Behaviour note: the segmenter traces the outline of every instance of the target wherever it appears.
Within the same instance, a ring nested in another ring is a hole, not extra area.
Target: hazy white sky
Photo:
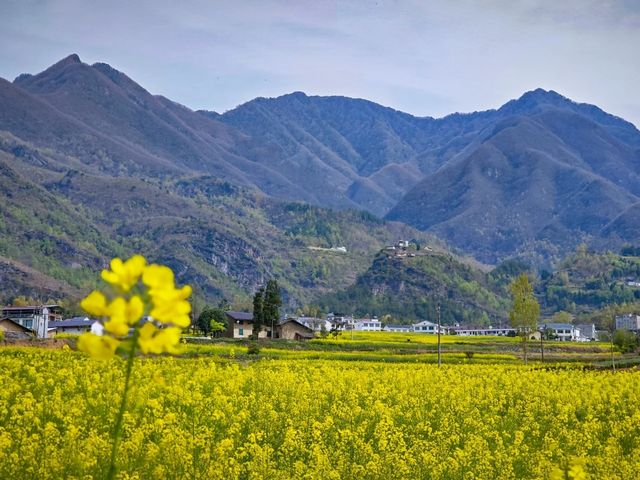
[[[573,0],[553,1],[531,0],[354,1],[290,0],[223,1],[189,0],[0,0],[0,76],[11,80],[21,72],[36,73],[70,53],[78,53],[85,63],[105,62],[123,71],[147,89],[189,106],[222,112],[258,96],[270,97],[297,91],[320,95],[341,95],[364,98],[417,115],[441,116],[450,113],[494,108],[536,87],[555,90],[575,100],[595,104],[640,126],[640,1]]]

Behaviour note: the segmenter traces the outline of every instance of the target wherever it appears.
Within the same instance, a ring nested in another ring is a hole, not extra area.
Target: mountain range
[[[286,259],[290,290],[300,299],[308,298],[296,285],[305,276],[290,265],[309,255],[289,255],[291,242],[332,245],[343,238],[315,238],[322,225],[351,230],[348,248],[357,245],[370,256],[335,271],[338,284],[326,278],[327,285],[346,285],[369,266],[376,250],[398,237],[429,239],[419,229],[490,265],[513,256],[547,267],[583,242],[600,249],[640,243],[640,133],[632,124],[590,105],[574,102],[553,91],[535,90],[494,110],[436,118],[414,116],[361,99],[311,96],[298,92],[275,98],[257,98],[224,113],[192,110],[147,90],[106,63],[86,64],[73,54],[36,75],[22,74],[12,82],[0,78],[0,176],[4,226],[13,228],[0,236],[0,268],[12,275],[46,275],[75,289],[110,255],[149,247],[158,258],[177,254],[210,296],[250,290]],[[276,220],[286,211],[314,234],[303,239],[280,230]],[[25,240],[42,243],[46,237],[56,258],[48,257],[39,246],[20,251]],[[59,253],[60,242],[68,244],[66,257]],[[222,244],[225,255],[215,251]]]

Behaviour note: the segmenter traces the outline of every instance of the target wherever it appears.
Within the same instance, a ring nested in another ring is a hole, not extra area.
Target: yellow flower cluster
[[[175,353],[180,337],[181,329],[189,326],[191,306],[187,299],[191,294],[191,286],[176,288],[173,271],[169,267],[155,264],[148,265],[145,258],[140,255],[135,255],[124,262],[118,257],[111,261],[110,270],[103,270],[101,275],[103,280],[111,285],[118,295],[110,301],[103,292],[94,291],[81,301],[81,307],[92,316],[106,319],[104,323],[105,334],[86,333],[79,338],[78,348],[99,359],[107,359],[112,357],[123,339],[132,332],[142,353]],[[142,317],[147,314],[151,320],[140,326]],[[156,323],[163,327],[158,328]]]
[[[539,370],[518,365],[463,365],[438,367],[422,364],[327,360],[264,360],[247,363],[211,357],[186,358],[140,357],[131,378],[136,392],[124,417],[125,431],[118,454],[119,478],[286,479],[392,480],[397,479],[521,479],[626,480],[640,478],[640,371],[606,372],[577,369]],[[3,347],[0,356],[0,478],[104,478],[114,416],[125,372],[116,362],[89,362],[76,352]]]

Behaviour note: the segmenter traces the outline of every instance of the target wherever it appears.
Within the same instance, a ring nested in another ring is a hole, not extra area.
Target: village
[[[496,327],[491,326],[483,327],[438,325],[426,320],[404,325],[394,324],[384,324],[378,317],[364,318],[357,318],[352,315],[331,312],[323,318],[304,316],[283,315],[277,323],[262,325],[257,338],[304,340],[330,335],[337,335],[353,332],[382,332],[454,335],[467,337],[480,336],[516,336],[518,331],[514,328],[504,326]],[[53,338],[60,334],[77,335],[87,332],[102,333],[102,325],[99,320],[86,317],[63,318],[61,305],[49,304],[48,305],[8,306],[2,307],[0,315],[0,328],[6,339]],[[532,332],[531,338],[560,341],[585,342],[602,340],[608,333],[597,330],[594,324],[580,324],[540,322],[537,331]],[[239,339],[254,338],[254,320],[252,312],[227,311],[224,337]],[[640,334],[640,314],[626,314],[615,316],[615,329]],[[142,321],[153,321],[148,316]]]

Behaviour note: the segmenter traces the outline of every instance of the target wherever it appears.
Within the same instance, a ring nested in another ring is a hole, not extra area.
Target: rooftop
[[[60,328],[69,327],[91,326],[96,320],[85,317],[75,317],[59,321],[50,321],[49,324],[50,327],[62,327]]]
[[[253,314],[254,313],[250,312],[226,311],[226,315],[235,320],[253,321]]]

